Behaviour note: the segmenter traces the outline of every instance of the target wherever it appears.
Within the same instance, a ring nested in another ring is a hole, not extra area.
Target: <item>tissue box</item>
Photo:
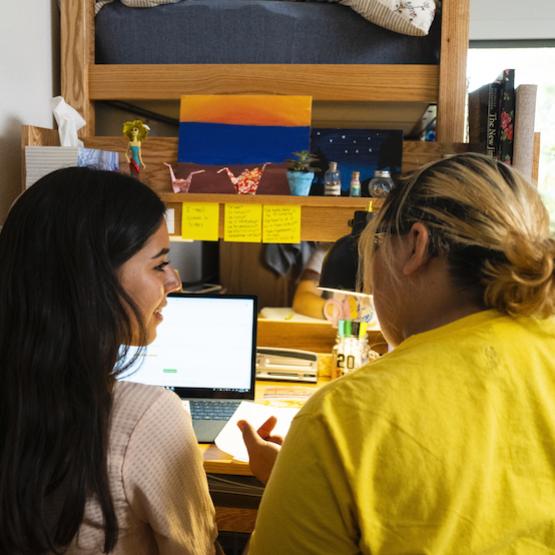
[[[57,169],[74,166],[89,167],[102,170],[119,171],[119,153],[114,151],[109,151],[80,147],[30,146],[25,147],[26,189],[45,175]]]

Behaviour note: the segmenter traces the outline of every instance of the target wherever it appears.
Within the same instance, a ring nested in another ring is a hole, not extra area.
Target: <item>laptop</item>
[[[164,321],[158,326],[156,339],[144,349],[143,353],[132,367],[118,378],[122,380],[164,387],[173,391],[183,400],[188,402],[198,442],[213,442],[242,400],[253,400],[255,390],[257,303],[255,296],[239,295],[207,295],[172,293],[167,297],[167,305],[163,310]],[[137,348],[132,347],[128,355],[136,354]]]

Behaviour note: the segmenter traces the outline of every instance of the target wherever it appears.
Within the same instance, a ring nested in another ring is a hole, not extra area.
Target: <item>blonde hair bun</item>
[[[520,234],[512,234],[508,239],[504,253],[507,261],[498,261],[487,260],[484,264],[483,272],[484,298],[487,305],[512,315],[524,314],[545,317],[555,313],[555,239],[551,238],[532,240]]]

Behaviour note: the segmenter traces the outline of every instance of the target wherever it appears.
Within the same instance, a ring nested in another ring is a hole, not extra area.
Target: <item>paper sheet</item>
[[[300,243],[301,239],[301,206],[274,205],[264,205],[263,210],[263,243]]]
[[[227,242],[261,242],[262,236],[262,208],[260,204],[248,204],[226,203],[225,207],[224,230],[224,240]]]
[[[219,203],[182,203],[182,239],[194,240],[217,241],[219,234]]]
[[[290,426],[292,420],[299,409],[293,408],[267,406],[251,402],[242,401],[236,411],[215,439],[215,444],[220,450],[230,454],[237,460],[242,461],[248,461],[248,453],[244,445],[241,432],[237,426],[238,420],[246,420],[256,429],[262,425],[268,418],[273,415],[277,418],[277,423],[272,434],[285,437]]]

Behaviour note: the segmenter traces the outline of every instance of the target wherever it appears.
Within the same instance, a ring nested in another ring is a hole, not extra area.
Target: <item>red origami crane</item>
[[[232,173],[229,168],[225,167],[220,169],[217,173],[226,172],[235,189],[236,193],[241,194],[256,194],[260,182],[264,171],[268,163],[264,163],[262,167],[256,167],[252,169],[244,169],[237,177]]]

